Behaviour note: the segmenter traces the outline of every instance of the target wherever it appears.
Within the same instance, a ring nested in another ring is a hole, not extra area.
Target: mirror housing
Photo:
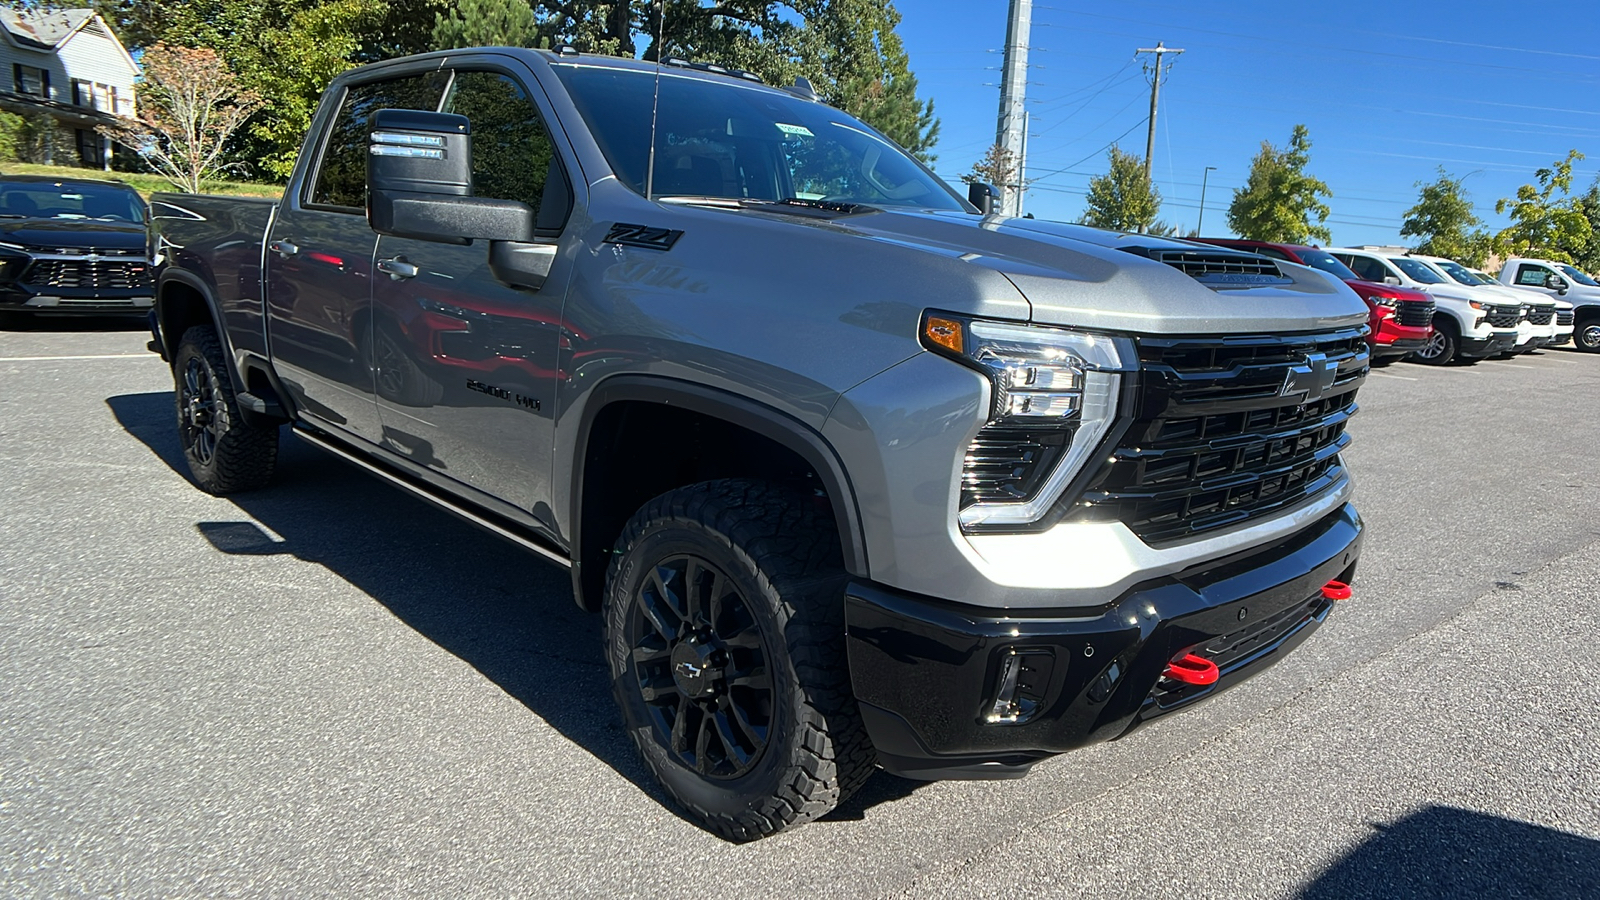
[[[1396,286],[1401,286],[1401,280],[1396,276],[1390,275],[1386,275],[1382,281],[1386,284]]]
[[[1545,288],[1557,291],[1558,295],[1566,295],[1569,286],[1566,280],[1560,276],[1552,273],[1548,275],[1545,281]]]
[[[370,227],[379,234],[456,244],[469,244],[475,240],[504,241],[530,241],[535,236],[535,212],[522,202],[472,197],[470,120],[463,116],[402,109],[377,110],[370,119],[367,164],[367,215]]]
[[[993,214],[997,192],[995,187],[989,184],[980,182],[969,183],[968,194],[968,201],[979,210],[982,215],[987,216]]]

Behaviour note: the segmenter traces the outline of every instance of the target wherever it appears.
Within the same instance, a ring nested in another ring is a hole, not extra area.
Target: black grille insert
[[[1485,307],[1487,321],[1490,326],[1497,328],[1515,328],[1522,317],[1522,307],[1514,305],[1495,305]]]
[[[143,260],[35,259],[23,275],[22,282],[31,286],[66,289],[85,289],[132,290],[152,287],[153,283],[148,264]]]
[[[982,502],[1015,502],[1031,498],[1070,444],[1071,430],[988,426],[978,433],[969,447],[964,462],[961,487],[961,508]]]
[[[1436,303],[1430,299],[1425,301],[1400,301],[1397,305],[1395,320],[1399,325],[1411,327],[1419,327],[1429,325],[1436,311]]]
[[[1285,278],[1274,260],[1250,254],[1195,249],[1197,250],[1149,250],[1150,258],[1173,267],[1202,282],[1226,285],[1285,284],[1292,283],[1291,279]]]
[[[1530,308],[1527,319],[1531,324],[1544,326],[1551,324],[1555,315],[1555,309],[1552,307],[1541,307],[1535,306]]]
[[[1183,539],[1297,505],[1336,485],[1344,475],[1338,452],[1348,444],[1345,426],[1357,410],[1355,395],[1368,370],[1366,327],[1314,335],[1141,339],[1142,383],[1135,419],[1109,461],[1093,476],[1068,517],[1074,521],[1121,521],[1143,540],[1155,544]]]
[[[1555,316],[1555,320],[1558,326],[1568,326],[1573,325],[1575,317],[1575,310],[1557,310]]]

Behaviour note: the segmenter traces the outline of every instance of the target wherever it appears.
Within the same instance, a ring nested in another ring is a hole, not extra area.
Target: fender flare
[[[232,375],[237,379],[242,373],[238,372],[237,358],[216,302],[208,285],[198,276],[186,270],[168,267],[158,276],[155,288],[155,313],[160,330],[158,336],[166,358],[171,359],[182,336],[167,333],[163,300],[164,290],[171,283],[178,283],[195,291],[203,300],[207,315],[217,333],[229,361]]]
[[[865,536],[855,490],[842,460],[822,434],[805,423],[765,403],[724,390],[664,376],[618,374],[606,379],[590,390],[577,429],[568,515],[574,591],[579,607],[598,609],[598,597],[585,599],[583,564],[584,553],[582,516],[585,464],[593,424],[603,410],[617,402],[634,401],[674,406],[725,421],[748,430],[792,450],[816,472],[829,496],[846,571],[855,577],[869,576]]]

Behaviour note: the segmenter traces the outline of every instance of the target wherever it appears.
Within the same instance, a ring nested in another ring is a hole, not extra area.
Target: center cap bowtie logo
[[[1305,362],[1290,368],[1278,393],[1283,397],[1301,397],[1305,403],[1318,400],[1332,387],[1337,377],[1338,363],[1320,352],[1306,354]]]

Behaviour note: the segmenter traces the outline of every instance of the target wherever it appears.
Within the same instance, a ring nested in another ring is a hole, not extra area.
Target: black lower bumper
[[[1284,542],[1135,586],[1109,607],[1091,610],[1027,611],[1015,617],[857,582],[847,592],[846,617],[852,683],[881,765],[897,775],[924,779],[1018,777],[1041,758],[1126,734],[1138,724],[1187,707],[1247,679],[1289,653],[1325,619],[1331,605],[1320,590],[1330,580],[1347,581],[1354,572],[1363,530],[1358,514],[1347,504]],[[1170,661],[1190,651],[1213,661],[1221,673],[1214,685],[1187,685],[1162,676]]]
[[[1492,334],[1489,338],[1479,339],[1462,338],[1457,349],[1457,356],[1468,358],[1483,358],[1513,351],[1516,346],[1516,332]]]
[[[1370,354],[1372,359],[1385,359],[1402,357],[1421,349],[1429,343],[1429,339],[1423,338],[1407,338],[1405,339],[1397,339],[1387,344],[1377,343],[1370,345]]]

